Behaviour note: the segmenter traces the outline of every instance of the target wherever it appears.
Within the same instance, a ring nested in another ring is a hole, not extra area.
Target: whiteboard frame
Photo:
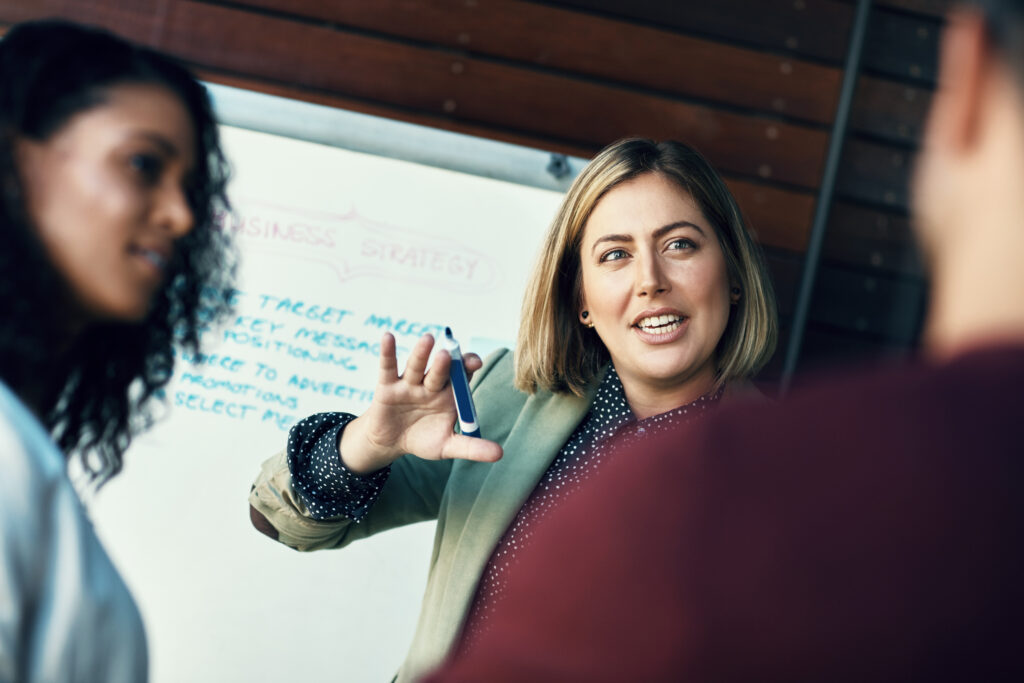
[[[361,152],[564,193],[588,160],[579,157],[560,155],[547,151],[301,101],[213,83],[203,82],[210,94],[217,119],[221,124],[303,140]],[[548,170],[553,160],[566,163],[569,171],[560,178]]]

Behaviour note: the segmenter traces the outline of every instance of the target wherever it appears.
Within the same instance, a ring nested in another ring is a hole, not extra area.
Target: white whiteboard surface
[[[524,282],[561,193],[232,127],[222,127],[225,148],[235,170],[229,193],[237,215],[224,217],[224,225],[236,231],[243,263],[236,317],[223,329],[206,332],[210,355],[197,365],[179,362],[168,393],[169,415],[129,448],[123,473],[101,491],[91,506],[97,529],[140,605],[149,635],[152,679],[155,683],[259,681],[388,681],[401,662],[413,633],[424,587],[434,524],[422,524],[377,536],[342,550],[300,554],[257,534],[248,521],[247,492],[261,462],[284,446],[288,426],[309,413],[332,410],[362,412],[376,383],[376,347],[385,328],[395,332],[401,355],[423,332],[452,327],[464,350],[482,353],[514,342]]]

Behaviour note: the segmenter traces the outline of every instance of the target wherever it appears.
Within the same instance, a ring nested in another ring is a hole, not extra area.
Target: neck
[[[46,362],[35,363],[23,360],[20,368],[14,368],[3,378],[18,397],[41,421],[45,421],[46,414],[52,407],[57,395],[67,381],[68,371],[67,363],[77,337],[67,336],[48,353]]]
[[[30,378],[20,378],[24,381],[18,382],[14,377],[3,377],[11,390],[18,398],[39,420],[43,422],[53,399],[55,383],[60,379],[59,364],[56,360],[45,368],[37,369]]]
[[[15,390],[19,398],[40,421],[44,421],[46,410],[45,406],[46,400],[46,390],[42,383],[37,383],[19,390]]]
[[[934,199],[943,204],[942,211],[923,212],[921,226],[929,248],[932,289],[929,314],[924,337],[925,351],[940,360],[980,347],[1007,343],[1024,345],[1024,266],[1020,257],[1024,252],[1024,158],[1019,152],[1024,146],[1024,100],[1020,95],[1016,75],[995,60],[978,84],[974,126],[947,144],[937,144],[941,161],[936,170],[945,176],[945,196]]]
[[[714,373],[712,369],[707,369],[681,383],[664,386],[655,385],[632,381],[620,375],[627,402],[631,410],[638,419],[643,419],[657,415],[692,402],[711,391],[715,383]]]
[[[999,344],[1024,344],[1024,267],[1021,263],[1021,256],[1024,252],[1024,207],[1015,207],[1001,216],[986,212],[983,226],[976,221],[964,223],[963,238],[942,249],[932,264],[932,288],[929,312],[924,339],[926,352],[939,359],[946,359],[972,349]]]

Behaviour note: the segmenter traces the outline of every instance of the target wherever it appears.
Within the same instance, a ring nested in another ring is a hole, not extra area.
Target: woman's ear
[[[580,323],[586,326],[592,326],[592,319],[586,301],[581,292],[579,295],[579,302],[577,306],[577,318]]]
[[[970,146],[975,141],[979,115],[978,108],[981,102],[979,95],[983,85],[991,49],[986,36],[983,16],[977,10],[956,10],[950,14],[940,48],[939,84],[929,122],[932,134],[930,142],[946,145],[948,149],[959,151]]]

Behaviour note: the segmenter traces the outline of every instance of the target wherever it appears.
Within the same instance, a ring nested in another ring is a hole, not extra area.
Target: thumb
[[[472,437],[460,434],[454,434],[445,442],[440,455],[441,459],[458,459],[482,462],[495,462],[503,456],[503,449],[498,443],[477,437]]]
[[[467,380],[471,380],[475,372],[483,366],[483,362],[477,354],[473,353],[463,354],[463,366],[467,376]]]

